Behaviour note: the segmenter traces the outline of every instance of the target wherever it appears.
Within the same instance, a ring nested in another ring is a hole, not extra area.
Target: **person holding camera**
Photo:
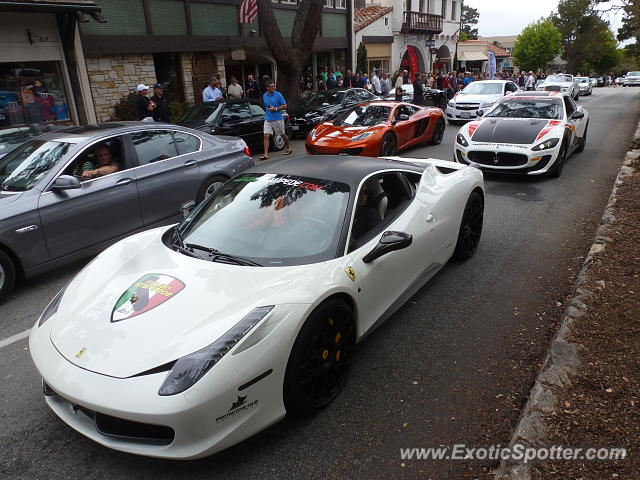
[[[152,100],[147,97],[149,87],[143,84],[139,84],[136,89],[138,93],[136,100],[136,104],[137,116],[138,120],[143,121],[153,121],[154,111],[157,105]]]

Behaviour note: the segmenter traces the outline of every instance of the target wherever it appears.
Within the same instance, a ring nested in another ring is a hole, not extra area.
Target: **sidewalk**
[[[511,442],[533,447],[567,446],[572,447],[621,447],[626,449],[626,458],[621,460],[534,461],[530,464],[503,462],[496,476],[496,480],[521,480],[529,479],[560,480],[629,479],[640,478],[640,149],[628,152],[597,233],[596,239],[578,279],[577,288],[544,366],[536,382]],[[640,125],[634,139],[634,147],[640,147]]]

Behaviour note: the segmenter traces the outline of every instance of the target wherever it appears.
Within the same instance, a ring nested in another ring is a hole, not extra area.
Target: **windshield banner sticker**
[[[178,293],[185,288],[185,284],[176,278],[168,275],[158,274],[147,274],[142,277],[127,289],[121,296],[114,307],[112,314],[111,322],[116,322],[128,319],[137,316],[150,310],[160,305],[173,297]]]

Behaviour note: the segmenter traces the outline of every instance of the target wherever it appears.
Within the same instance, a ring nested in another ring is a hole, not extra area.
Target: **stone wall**
[[[98,123],[109,121],[114,113],[113,108],[121,98],[131,92],[135,92],[138,84],[143,83],[151,87],[156,83],[155,70],[152,54],[127,54],[123,55],[106,55],[98,57],[86,56],[86,64]]]
[[[193,66],[192,62],[193,56],[191,53],[182,53],[181,56],[181,65],[182,69],[184,90],[185,100],[190,103],[194,103],[193,71]]]

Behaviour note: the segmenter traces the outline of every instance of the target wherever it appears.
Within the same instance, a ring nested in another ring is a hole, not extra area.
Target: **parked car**
[[[572,97],[574,101],[577,101],[579,97],[580,91],[578,84],[575,80],[573,75],[569,74],[556,74],[547,76],[544,81],[536,86],[536,89],[542,91],[554,91],[567,93]]]
[[[579,88],[579,95],[590,95],[592,94],[592,90],[593,88],[588,77],[574,77],[574,79],[577,83]]]
[[[16,125],[0,128],[0,159],[10,152],[30,139],[47,132],[65,129],[67,126],[50,123],[45,123],[43,124],[30,124]]]
[[[259,100],[241,99],[235,99],[213,102],[205,102],[197,104],[184,115],[177,124],[211,134],[236,136],[242,138],[252,151],[261,151],[263,147],[263,130],[265,115],[265,107]],[[284,139],[278,135],[272,135],[270,141],[270,149],[274,151],[282,150],[285,145]],[[285,123],[285,133],[291,137],[291,126],[288,114],[284,111]]]
[[[329,119],[342,111],[360,103],[375,100],[379,98],[367,90],[360,88],[339,88],[316,93],[304,103],[301,111],[293,118],[292,123],[293,135],[305,136],[318,124]]]
[[[239,139],[216,137],[179,126],[138,122],[120,122],[101,125],[69,128],[59,132],[51,132],[30,140],[0,159],[0,299],[10,293],[16,277],[26,278],[97,253],[110,244],[134,232],[176,221],[180,216],[180,204],[193,200],[201,201],[229,178],[243,169],[253,165],[245,142]],[[110,164],[118,168],[115,172],[98,177],[91,168],[97,167],[99,153],[111,157]],[[94,178],[83,178],[88,174]]]
[[[424,93],[422,106],[431,106],[441,108],[442,110],[446,110],[448,99],[446,94],[444,91],[436,89],[426,88]],[[403,84],[402,87],[403,91],[402,102],[413,103],[414,93],[413,84]],[[395,101],[395,88],[388,95],[384,97],[385,101]]]
[[[517,92],[518,88],[514,82],[502,80],[483,80],[481,81],[475,81],[469,84],[461,91],[456,94],[453,99],[448,102],[446,110],[447,121],[451,124],[470,121],[476,118],[476,114],[477,110],[491,107],[501,98],[509,93]]]
[[[597,78],[595,78],[591,77],[590,79],[589,77],[589,83],[591,84],[592,88],[596,88],[598,85]]]
[[[638,86],[640,86],[640,71],[631,71],[626,74],[622,82],[623,87]]]

